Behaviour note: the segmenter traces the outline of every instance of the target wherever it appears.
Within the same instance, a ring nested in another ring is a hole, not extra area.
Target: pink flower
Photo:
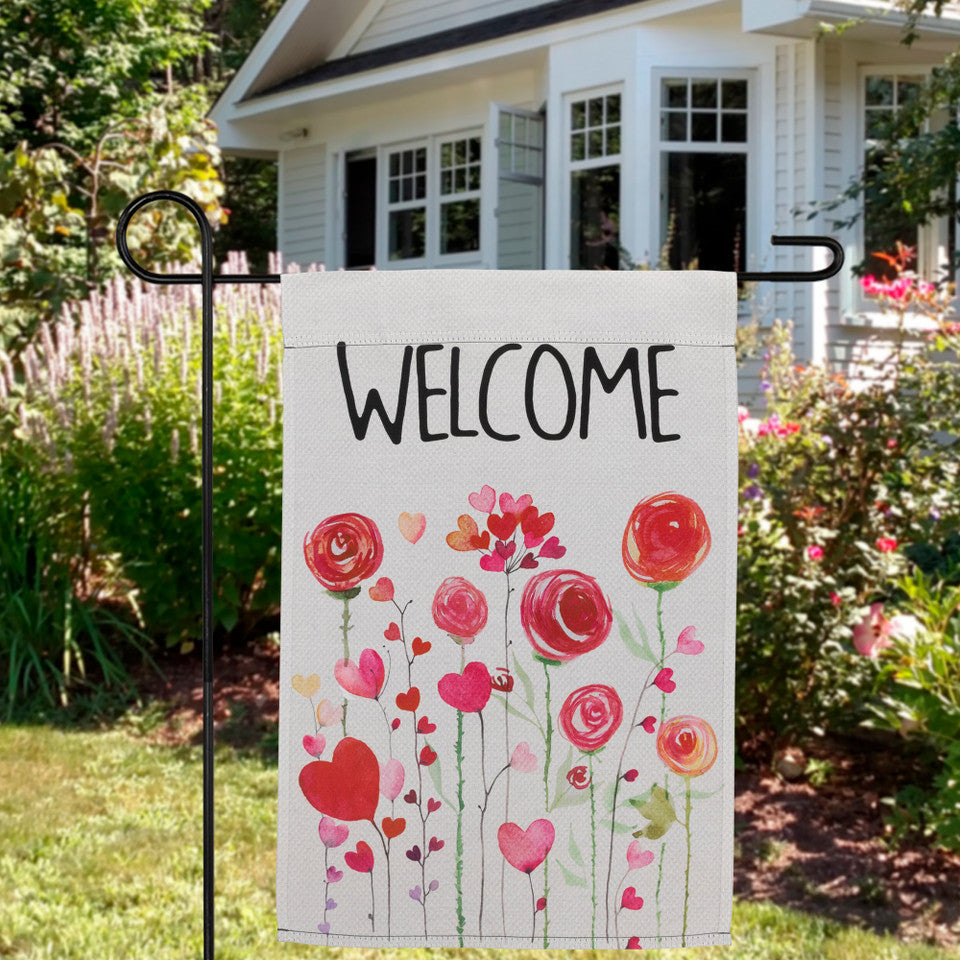
[[[749,410],[745,406],[739,405],[738,408],[738,423],[741,424],[747,419],[749,418]]]
[[[888,619],[883,614],[883,604],[879,602],[871,604],[869,612],[853,630],[853,643],[859,653],[870,658],[876,658],[881,650],[893,646],[893,641],[889,638],[897,636],[912,640],[919,628],[919,622],[913,616],[898,616]]]
[[[817,561],[821,560],[824,555],[824,549],[820,546],[815,544],[807,547],[807,555],[810,560]]]
[[[317,706],[316,713],[318,724],[322,727],[328,727],[337,725],[341,722],[343,715],[343,710],[342,705],[334,705],[329,699],[323,699]]]
[[[546,909],[547,902],[546,897],[539,897],[536,902],[536,912],[540,912]]]
[[[485,663],[478,661],[467,663],[462,673],[450,673],[443,676],[438,682],[438,691],[442,700],[449,705],[463,712],[478,712],[488,704],[492,689],[491,678]]]
[[[571,786],[578,790],[583,790],[590,786],[592,778],[588,778],[587,766],[579,765],[571,768],[567,773],[565,777]]]
[[[843,601],[841,596],[835,591],[830,591],[829,597],[831,604],[835,607],[839,607]]]
[[[629,845],[626,852],[627,866],[630,871],[642,868],[652,863],[654,859],[654,855],[653,851],[643,851],[639,840],[634,840]]]
[[[502,824],[498,830],[498,845],[507,862],[520,871],[529,874],[543,862],[553,845],[555,837],[555,828],[549,820],[539,819],[532,822],[525,831],[517,823],[507,822]]]
[[[881,553],[889,553],[895,551],[898,545],[898,541],[894,538],[878,538],[876,541],[876,546]]]
[[[327,849],[339,847],[348,838],[349,832],[348,825],[340,823],[328,816],[323,816],[319,823],[319,838]]]
[[[334,669],[335,678],[341,687],[347,692],[357,696],[369,699],[377,699],[382,691],[386,680],[384,664],[379,654],[374,649],[366,649],[361,652],[358,664],[348,659],[341,659],[336,662]]]
[[[442,582],[435,595],[432,607],[433,618],[438,627],[460,643],[465,644],[471,643],[487,622],[488,608],[484,594],[463,577],[449,577]]]
[[[530,751],[527,742],[519,742],[515,748],[511,757],[510,765],[512,769],[518,772],[525,773],[536,771],[537,766],[537,757]]]

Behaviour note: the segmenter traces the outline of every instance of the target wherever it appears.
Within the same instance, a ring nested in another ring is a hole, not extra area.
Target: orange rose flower
[[[702,509],[694,500],[674,492],[665,492],[643,500],[633,509],[625,530],[622,547],[623,562],[629,574],[643,584],[674,584],[682,581],[697,569],[709,553],[711,542],[710,531]]]
[[[359,514],[348,513],[328,517],[304,538],[304,554],[307,565],[316,580],[329,591],[339,593],[353,589],[363,580],[373,576],[383,560],[383,547],[380,533],[374,521]]]
[[[711,725],[701,718],[690,716],[678,716],[667,720],[662,724],[657,737],[657,752],[661,759],[670,769],[684,777],[695,777],[706,773],[713,765],[717,758],[718,748],[717,738]]]

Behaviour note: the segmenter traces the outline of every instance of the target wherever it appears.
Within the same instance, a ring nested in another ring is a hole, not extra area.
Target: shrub
[[[81,556],[89,577],[117,565],[128,593],[136,597],[150,633],[168,643],[190,645],[200,634],[200,392],[201,336],[199,288],[184,286],[147,287],[117,280],[104,293],[66,310],[58,323],[42,327],[37,341],[22,353],[19,372],[7,363],[6,392],[15,396],[19,419],[17,457],[42,479],[42,495],[51,513],[59,518],[58,533]],[[281,476],[281,394],[279,292],[276,288],[245,285],[217,290],[214,348],[215,394],[214,445],[214,490],[215,622],[221,633],[245,633],[278,604]],[[229,272],[244,272],[243,263],[228,263]]]

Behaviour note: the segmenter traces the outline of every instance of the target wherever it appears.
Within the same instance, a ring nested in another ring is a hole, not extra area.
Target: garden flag
[[[734,633],[737,523],[736,277],[710,272],[508,272],[451,270],[317,273],[283,276],[284,490],[278,877],[278,938],[333,946],[626,948],[729,943],[732,898]]]

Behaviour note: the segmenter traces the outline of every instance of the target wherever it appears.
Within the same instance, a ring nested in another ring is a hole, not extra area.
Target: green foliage
[[[201,333],[197,298],[184,286],[149,291],[115,282],[106,296],[81,305],[79,325],[72,315],[41,329],[40,344],[28,346],[21,359],[22,397],[16,401],[18,424],[14,454],[43,479],[43,496],[61,522],[59,533],[66,548],[77,552],[88,542],[87,561],[94,575],[116,563],[127,594],[136,597],[150,632],[169,643],[189,644],[199,636],[201,490],[199,432]],[[243,636],[278,605],[281,471],[280,380],[280,335],[276,289],[248,287],[220,291],[214,342],[215,394],[214,442],[215,623],[222,632]],[[242,273],[242,264],[232,263],[229,271]],[[82,518],[74,505],[87,505]]]
[[[741,424],[741,498],[739,547],[737,712],[742,737],[769,743],[829,727],[850,728],[862,719],[862,689],[871,682],[870,660],[852,647],[853,629],[868,613],[869,605],[890,596],[908,565],[902,545],[938,542],[960,526],[960,500],[955,440],[946,432],[960,406],[960,371],[955,362],[960,341],[945,323],[935,338],[912,353],[897,343],[881,376],[852,387],[842,378],[814,368],[803,369],[793,366],[787,327],[775,330],[766,362],[768,417],[762,421],[746,418]]]
[[[126,665],[132,654],[143,654],[145,637],[131,621],[132,617],[99,602],[100,589],[77,575],[75,559],[65,553],[41,499],[38,481],[6,454],[0,455],[0,527],[5,532],[0,541],[0,663],[5,664],[0,690],[0,712],[9,720],[14,713],[33,713],[46,708],[66,706],[77,688],[128,691],[131,685]]]

